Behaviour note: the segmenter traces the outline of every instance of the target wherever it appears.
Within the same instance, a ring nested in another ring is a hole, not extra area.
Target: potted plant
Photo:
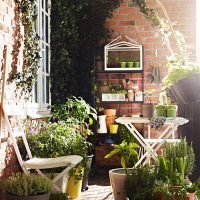
[[[37,199],[44,200],[49,200],[51,189],[52,191],[53,185],[52,181],[46,178],[39,175],[29,175],[18,173],[11,176],[5,181],[4,188],[6,192],[6,199],[9,200],[39,200]]]
[[[156,105],[155,108],[156,112],[156,116],[159,117],[167,117],[167,107],[164,105]]]
[[[52,113],[51,121],[62,121],[76,129],[76,131],[80,133],[84,138],[86,140],[88,136],[92,134],[92,132],[89,127],[89,126],[93,124],[93,120],[97,120],[97,114],[96,110],[87,103],[80,97],[77,97],[68,97],[65,104],[55,105],[51,107]],[[88,179],[89,171],[91,164],[93,155],[87,155],[87,157],[84,163],[88,165],[86,167],[85,165],[86,172],[87,174],[83,177],[87,180],[83,180],[84,185],[83,183],[82,189],[84,190],[89,187],[88,186]],[[87,152],[89,152],[88,149]]]
[[[96,59],[96,65],[97,71],[102,71],[104,68],[104,63],[102,58],[100,57],[102,56],[97,56]]]
[[[168,105],[167,108],[167,117],[171,117],[172,118],[176,117],[177,113],[177,105]]]
[[[194,193],[194,188],[191,183],[188,179],[188,176],[191,175],[194,167],[194,152],[192,146],[188,145],[185,138],[178,143],[172,144],[174,143],[168,143],[165,145],[166,147],[164,155],[159,157],[158,159],[157,178],[159,182],[160,180],[163,184],[157,187],[157,191],[158,191],[163,194],[162,195],[171,199],[186,199],[189,197],[193,200],[194,198],[194,194],[187,194],[190,192]],[[164,185],[164,190],[163,188]]]
[[[147,200],[145,199],[151,200],[155,200],[156,198],[156,193],[154,192],[154,188],[156,181],[156,172],[154,167],[152,166],[147,165],[145,166],[139,166],[135,168],[134,169],[132,172],[127,174],[125,183],[125,187],[127,198],[130,200]]]
[[[119,168],[110,170],[109,172],[110,182],[112,187],[114,198],[116,200],[120,200],[125,199],[126,196],[125,189],[126,170],[125,168],[133,167],[136,162],[138,159],[138,154],[136,150],[134,150],[139,148],[139,147],[136,143],[132,143],[132,142],[128,144],[127,142],[123,141],[122,142],[122,143],[118,145],[113,144],[114,149],[108,154],[104,157],[107,158],[109,158],[114,155],[117,154],[120,156],[121,164],[123,168]]]
[[[151,118],[153,116],[154,112],[154,106],[151,99],[152,94],[155,92],[155,89],[151,90],[145,90],[144,93],[144,103],[142,105],[142,113],[143,117],[147,118]]]
[[[70,200],[70,197],[65,193],[51,193],[50,198],[49,200]]]
[[[77,128],[72,127],[72,126],[60,121],[61,122],[55,123],[44,123],[40,130],[39,130],[37,134],[27,134],[27,140],[29,144],[33,156],[40,157],[57,157],[69,155],[79,155],[83,157],[83,161],[78,165],[75,168],[82,168],[83,172],[86,167],[86,163],[89,143],[82,136],[79,132]],[[67,180],[64,175],[62,182],[57,182],[56,184],[62,191],[66,191],[67,184]],[[83,178],[82,170],[78,177],[78,171],[75,171],[74,168],[70,171],[70,174],[75,176],[76,181],[77,181]],[[27,153],[24,149],[24,145],[21,141],[19,145],[22,154],[25,159]],[[55,173],[60,172],[60,168],[46,171],[46,173]]]

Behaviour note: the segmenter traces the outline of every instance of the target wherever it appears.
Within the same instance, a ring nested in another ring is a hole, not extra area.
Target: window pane
[[[42,102],[45,103],[45,78],[43,74],[42,77]]]
[[[48,14],[48,0],[46,0],[46,11]]]
[[[44,37],[45,32],[44,19],[44,13],[42,11],[42,39],[44,42],[45,35]]]
[[[45,51],[42,51],[42,72],[44,72],[45,68]]]
[[[49,103],[49,76],[46,76],[46,103]]]
[[[48,16],[46,14],[46,23],[45,21],[46,25],[46,42],[47,44],[49,40],[48,37],[49,37],[48,30],[49,30],[48,25]]]
[[[44,0],[42,0],[42,8],[44,8]]]
[[[46,46],[46,73],[49,73],[49,48],[50,47]]]
[[[38,83],[37,85],[37,80],[34,85],[34,102],[37,103],[38,103],[38,98],[37,93],[38,95],[37,87]]]

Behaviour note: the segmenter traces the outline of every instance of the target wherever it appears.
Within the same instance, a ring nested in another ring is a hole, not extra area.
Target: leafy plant
[[[93,133],[89,130],[89,125],[93,123],[93,119],[97,120],[97,114],[96,110],[89,105],[89,104],[84,101],[82,97],[75,97],[74,96],[67,98],[67,99],[65,104],[59,104],[51,106],[51,110],[52,116],[50,117],[50,121],[56,122],[61,121],[66,122],[64,123],[70,124],[74,127],[76,125],[78,125],[77,128],[84,137]]]
[[[51,193],[50,198],[49,200],[70,200],[70,197],[65,193]]]
[[[121,124],[119,124],[119,128],[118,132],[120,136],[121,140],[122,141],[126,141],[127,143],[131,143],[132,141],[132,143],[136,142],[136,140],[132,134],[130,132],[125,125]]]
[[[31,94],[33,85],[38,73],[38,69],[40,65],[40,57],[39,38],[36,32],[35,28],[35,24],[37,17],[35,13],[36,1],[34,0],[30,1],[23,0],[19,1],[15,1],[15,21],[16,27],[14,30],[14,41],[12,55],[12,67],[8,80],[10,82],[16,81],[17,89],[21,89],[21,94],[24,94],[26,99],[30,99],[29,98]],[[23,46],[23,64],[21,72],[17,69],[20,51],[20,46]],[[23,26],[23,29],[20,27]]]
[[[121,158],[121,164],[123,168],[133,167],[135,163],[138,159],[138,154],[136,150],[135,149],[141,148],[135,143],[128,143],[124,141],[122,141],[122,143],[118,145],[114,144],[112,145],[114,148],[111,152],[106,155],[105,158],[109,158],[116,154],[119,154]]]
[[[127,174],[127,176],[125,184],[125,188],[127,196],[130,200],[144,200],[149,199],[147,200],[152,200],[156,199],[155,193],[154,192],[154,188],[156,180],[156,174],[155,169],[150,166],[146,165],[147,166],[142,166],[135,168],[131,174]]]
[[[104,38],[106,43],[107,38],[110,38],[111,33],[108,28],[105,27],[105,21],[112,16],[112,11],[119,6],[121,0],[107,0],[103,1],[99,0],[78,0],[74,1],[54,0],[50,3],[52,4],[51,15],[51,47],[52,51],[51,58],[51,82],[52,87],[51,91],[53,104],[64,103],[66,97],[71,95],[78,96],[82,96],[87,102],[94,103],[92,91],[94,81],[92,71],[94,67],[94,50],[104,45],[98,43]],[[58,48],[61,51],[57,51]]]
[[[49,193],[52,189],[53,188],[53,184],[52,181],[46,178],[39,175],[27,175],[19,173],[18,173],[9,177],[5,182],[5,189],[7,193],[17,196],[33,196],[38,195],[45,194]]]

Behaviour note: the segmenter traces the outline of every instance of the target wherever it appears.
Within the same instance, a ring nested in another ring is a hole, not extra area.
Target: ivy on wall
[[[61,103],[65,102],[66,98],[71,95],[77,96],[81,96],[88,102],[92,103],[93,96],[91,91],[92,91],[93,76],[91,73],[94,67],[94,54],[95,50],[98,46],[99,40],[109,38],[111,32],[104,26],[106,19],[112,16],[112,11],[120,5],[120,0],[75,0],[71,1],[61,0],[52,0],[51,21],[51,50],[52,48],[51,57],[51,84],[52,86],[51,91],[52,103]]]
[[[35,79],[36,79],[38,70],[40,63],[40,57],[39,38],[36,32],[35,27],[36,18],[37,18],[35,11],[36,5],[36,0],[15,0],[15,15],[14,19],[15,23],[14,34],[14,41],[12,55],[12,67],[8,80],[10,82],[16,81],[17,90],[18,88],[27,100],[30,97]],[[23,60],[22,71],[18,70],[20,51],[23,46]]]

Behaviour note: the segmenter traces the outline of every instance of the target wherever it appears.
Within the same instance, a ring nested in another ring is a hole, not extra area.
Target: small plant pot
[[[112,126],[115,122],[115,116],[107,116],[106,119],[106,124],[108,130],[111,124]]]
[[[167,110],[166,106],[156,106],[155,108],[156,112],[156,116],[159,117],[167,117]]]
[[[108,127],[110,128],[110,133],[113,134],[117,134],[118,132],[118,125],[114,124],[112,124]]]
[[[75,199],[80,198],[81,194],[82,182],[82,180],[80,180],[77,182],[75,182],[75,180],[73,176],[71,178],[70,176],[68,183],[66,192],[70,197],[71,199]]]
[[[33,196],[17,196],[9,194],[6,194],[6,200],[49,200],[50,194],[51,193],[46,194]]]
[[[134,66],[134,62],[127,62],[127,67],[129,68],[133,68]]]
[[[168,106],[167,109],[167,117],[174,118],[176,117],[177,113],[177,107],[175,106]]]
[[[96,62],[96,65],[97,71],[103,71],[104,67],[104,62],[103,61],[100,61]]]
[[[120,67],[122,68],[126,68],[126,62],[120,62]]]
[[[140,68],[140,62],[134,62],[134,67],[136,68]]]

